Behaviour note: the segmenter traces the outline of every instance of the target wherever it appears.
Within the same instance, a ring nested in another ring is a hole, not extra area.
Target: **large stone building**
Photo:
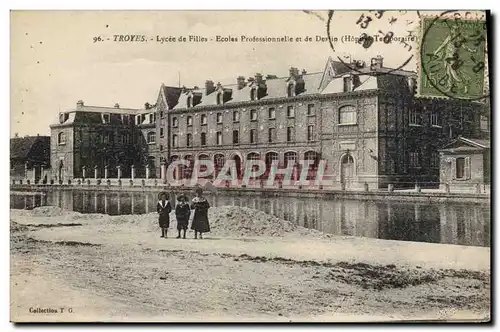
[[[252,78],[237,77],[236,84],[223,86],[207,80],[204,88],[181,89],[162,85],[156,105],[157,117],[156,130],[160,150],[156,165],[158,169],[162,160],[190,159],[211,159],[220,167],[225,160],[232,159],[241,165],[248,159],[262,159],[269,165],[274,159],[284,166],[291,162],[307,159],[327,161],[326,174],[334,187],[343,183],[348,187],[357,187],[368,183],[371,188],[385,187],[389,183],[400,185],[413,185],[415,181],[439,184],[439,148],[452,137],[463,135],[470,136],[479,131],[479,110],[482,104],[455,100],[422,99],[416,97],[416,73],[385,68],[381,57],[371,59],[370,65],[346,64],[328,59],[324,71],[311,73],[291,67],[288,75],[284,77],[257,74]],[[190,170],[184,170],[184,176],[190,176]]]
[[[75,109],[60,113],[58,118],[51,126],[51,152],[52,178],[56,180],[65,182],[77,178],[87,178],[91,177],[104,178],[118,177],[119,166],[122,177],[130,177],[133,165],[138,172],[139,177],[147,161],[148,147],[155,144],[154,138],[148,137],[146,131],[140,128],[147,128],[149,123],[154,123],[154,113],[150,106],[146,105],[148,109],[130,109],[122,108],[117,104],[113,107],[86,106],[83,101],[78,101]]]
[[[311,73],[293,67],[285,77],[258,74],[251,78],[237,77],[235,84],[223,85],[207,80],[202,88],[171,87],[162,85],[155,105],[142,110],[83,106],[81,102],[75,111],[60,114],[60,121],[52,126],[52,164],[57,176],[82,177],[82,166],[92,169],[97,166],[98,177],[103,177],[104,168],[108,164],[108,177],[113,177],[117,165],[123,168],[122,178],[130,176],[131,165],[135,164],[139,176],[155,177],[165,176],[165,167],[172,161],[180,159],[190,160],[207,159],[215,162],[216,170],[220,169],[225,161],[230,159],[243,166],[246,160],[261,159],[268,165],[277,160],[283,168],[292,162],[299,169],[296,161],[310,159],[317,165],[320,159],[326,160],[327,166],[325,175],[332,186],[361,187],[367,183],[371,188],[385,187],[390,183],[400,186],[410,186],[417,182],[439,185],[439,149],[452,138],[460,136],[473,137],[480,129],[480,111],[485,106],[479,103],[448,99],[426,99],[416,97],[416,73],[408,71],[386,68],[380,56],[365,65],[359,61],[347,64],[328,59],[323,71]],[[192,167],[183,167],[176,176],[183,178],[191,176]]]

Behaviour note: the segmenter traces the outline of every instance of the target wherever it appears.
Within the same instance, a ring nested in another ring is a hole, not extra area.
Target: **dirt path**
[[[298,239],[292,236],[277,240],[248,238],[232,239],[223,238],[199,241],[158,238],[156,233],[140,231],[140,226],[127,228],[129,236],[127,243],[120,229],[109,224],[89,224],[87,219],[78,220],[81,225],[63,226],[70,221],[55,217],[23,219],[15,215],[13,219],[32,226],[12,224],[11,255],[11,284],[13,292],[11,316],[15,321],[32,319],[93,321],[114,320],[145,321],[197,321],[201,320],[246,321],[262,320],[267,321],[349,321],[417,319],[483,319],[489,315],[490,272],[481,268],[476,271],[447,268],[449,264],[432,264],[432,268],[415,264],[410,260],[401,264],[380,260],[374,261],[358,260],[356,256],[341,260],[317,258],[310,253],[290,254],[295,251],[312,246],[314,241],[293,248]],[[72,314],[30,314],[29,307],[61,306],[74,308]],[[337,241],[338,246],[355,240]]]

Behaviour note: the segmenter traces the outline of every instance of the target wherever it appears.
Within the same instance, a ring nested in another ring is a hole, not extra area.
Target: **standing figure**
[[[460,49],[464,49],[470,53],[476,53],[478,49],[472,49],[467,46],[467,39],[461,33],[457,24],[451,25],[450,33],[437,48],[433,53],[434,59],[432,60],[437,60],[441,62],[442,69],[436,74],[442,74],[439,81],[444,86],[446,86],[446,91],[450,91],[455,86],[459,86],[463,87],[464,92],[468,93],[468,85],[471,80],[470,76],[466,74],[461,66],[462,61],[459,53]]]
[[[200,239],[203,239],[202,234],[210,231],[208,216],[208,210],[210,206],[208,202],[202,195],[203,191],[202,188],[196,188],[196,197],[194,197],[192,201],[191,208],[195,210],[193,219],[191,229],[195,231],[195,239],[199,238],[198,237],[198,232],[200,235]]]
[[[157,211],[159,215],[159,225],[162,231],[162,233],[161,237],[163,238],[167,238],[167,234],[169,226],[169,214],[172,210],[170,203],[167,199],[167,195],[164,191],[160,195],[160,199],[158,202],[157,207]]]
[[[188,203],[187,202],[188,198],[184,195],[180,195],[177,199],[177,203],[175,209],[176,218],[177,222],[177,226],[178,234],[177,238],[181,238],[181,230],[183,230],[183,239],[187,238],[186,237],[186,231],[188,227],[189,218],[191,213],[191,211]]]

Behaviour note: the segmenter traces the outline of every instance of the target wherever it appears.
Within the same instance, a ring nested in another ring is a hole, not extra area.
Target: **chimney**
[[[371,59],[371,70],[379,69],[383,67],[383,57],[379,55],[377,55],[377,57]]]
[[[19,137],[19,134],[16,132],[14,137],[17,138]]]
[[[83,100],[79,100],[77,103],[77,108],[83,107],[84,105],[84,104]]]
[[[243,76],[238,76],[237,79],[237,86],[238,90],[240,90],[244,88],[246,84],[245,83],[245,77]]]
[[[220,82],[218,82],[216,88],[217,86],[217,90],[218,89],[222,88],[222,86]]]
[[[146,102],[144,105],[144,106],[146,110],[151,108],[151,104],[150,106],[149,102]],[[116,105],[115,106],[116,108]]]
[[[266,74],[266,80],[276,79],[278,78],[277,76],[272,74],[268,74],[267,76]]]
[[[120,108],[120,107],[119,103],[115,103],[114,108]]]
[[[306,75],[307,73],[308,72],[304,69],[302,69],[302,75]]]
[[[416,79],[413,77],[409,77],[408,80],[408,84],[410,92],[413,94],[416,92]]]
[[[248,79],[248,83],[250,83],[254,82],[255,79],[253,77],[249,77]]]
[[[255,81],[259,84],[263,82],[263,77],[261,73],[256,73],[255,76]]]
[[[299,70],[297,68],[293,67],[292,66],[289,70],[290,77],[297,77],[299,74]]]
[[[208,79],[205,83],[206,96],[207,95],[208,95],[213,92],[215,91],[215,86],[213,81],[209,80]]]

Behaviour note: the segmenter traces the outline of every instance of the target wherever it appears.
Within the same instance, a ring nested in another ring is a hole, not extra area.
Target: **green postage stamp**
[[[461,19],[438,17],[424,17],[421,21],[421,33],[419,59],[419,94],[424,97],[439,97],[472,100],[485,98],[486,49],[486,25],[485,20]]]

